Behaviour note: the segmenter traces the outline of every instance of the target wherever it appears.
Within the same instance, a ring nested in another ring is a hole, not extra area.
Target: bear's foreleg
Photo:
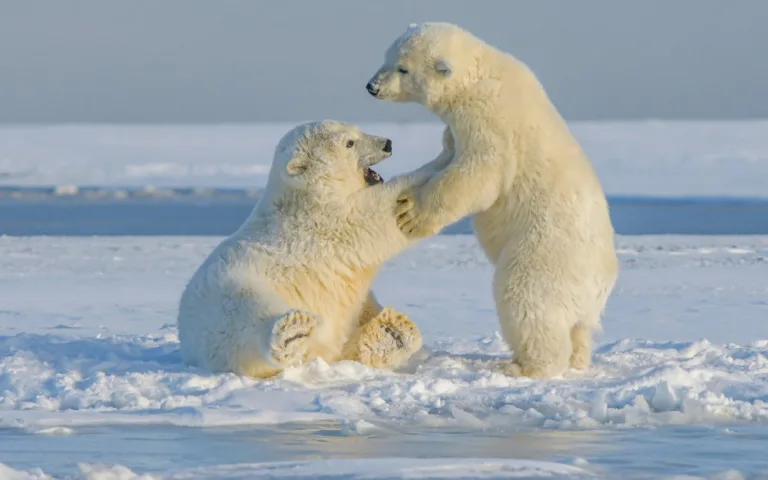
[[[488,210],[498,199],[501,193],[502,177],[514,176],[514,165],[504,166],[501,159],[483,150],[482,145],[454,154],[454,159],[443,169],[436,173],[423,185],[414,187],[401,193],[397,198],[395,212],[398,228],[411,238],[420,238],[437,234],[444,228],[467,216]]]

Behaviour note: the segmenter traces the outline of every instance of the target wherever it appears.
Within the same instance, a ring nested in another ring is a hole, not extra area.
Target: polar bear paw
[[[412,190],[408,190],[399,195],[396,202],[395,215],[398,228],[405,234],[412,238],[421,238],[433,235],[439,232],[439,228],[427,216],[423,215],[424,210],[420,204],[416,201],[416,193]]]
[[[416,352],[421,348],[423,340],[419,329],[406,315],[391,308],[385,308],[375,317],[363,326],[358,345],[358,361],[366,365],[376,368],[395,368],[403,364]]]
[[[290,311],[276,319],[273,325],[270,338],[268,359],[275,367],[284,368],[297,365],[306,360],[310,337],[320,322],[317,316],[302,311]]]

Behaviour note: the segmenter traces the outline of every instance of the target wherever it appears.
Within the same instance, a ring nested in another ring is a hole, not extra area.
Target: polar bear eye
[[[346,143],[346,148],[351,148],[353,147],[355,143],[354,140],[348,140]]]
[[[401,66],[399,67],[398,68],[398,72],[405,75],[406,74],[408,74],[408,70],[405,68]]]

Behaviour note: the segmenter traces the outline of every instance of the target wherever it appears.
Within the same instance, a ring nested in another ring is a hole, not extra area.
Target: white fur
[[[523,63],[456,26],[442,23],[426,23],[412,26],[387,50],[384,64],[370,82],[378,98],[402,102],[416,102],[425,106],[447,123],[442,154],[427,167],[438,171],[425,185],[400,198],[399,225],[409,234],[419,236],[432,234],[467,215],[471,215],[476,233],[495,270],[493,287],[502,333],[514,352],[515,360],[506,370],[512,374],[547,378],[561,374],[570,366],[584,370],[590,362],[592,332],[600,328],[600,318],[619,271],[614,246],[614,234],[604,193],[586,156],[533,73]]]
[[[266,377],[315,356],[332,362],[345,358],[357,359],[356,345],[348,346],[350,338],[375,350],[372,339],[360,339],[360,325],[374,317],[398,317],[387,309],[383,310],[369,289],[380,266],[412,243],[397,226],[393,211],[397,196],[417,180],[417,176],[402,177],[391,182],[368,187],[363,178],[363,168],[390,155],[380,152],[385,139],[364,134],[353,126],[331,121],[322,121],[299,126],[284,136],[277,147],[264,195],[238,231],[218,245],[192,277],[181,298],[178,320],[182,356],[186,362],[216,371],[228,371],[255,377]],[[410,336],[405,347],[411,353],[421,347],[420,335]],[[346,147],[348,141],[356,142],[354,147]]]

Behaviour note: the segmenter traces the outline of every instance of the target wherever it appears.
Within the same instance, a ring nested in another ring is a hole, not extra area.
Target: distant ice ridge
[[[64,185],[31,187],[7,186],[0,185],[0,199],[23,200],[42,200],[59,199],[82,200],[113,200],[118,201],[125,200],[192,199],[259,199],[262,189],[191,187],[158,187],[150,185],[138,187],[111,187]]]
[[[68,185],[131,188],[153,185],[160,189],[175,187],[206,187],[252,189],[262,187],[265,183],[277,140],[294,124],[128,126],[104,125],[0,126],[0,186],[60,186],[63,193]],[[765,180],[768,175],[768,121],[669,122],[638,121],[634,122],[573,122],[571,126],[594,165],[607,193],[613,195],[766,197]],[[419,124],[361,124],[364,130],[394,139],[394,155],[376,168],[386,178],[410,170],[432,159],[439,152],[442,127],[439,123]]]
[[[121,465],[105,465],[79,464],[80,475],[75,479],[94,480],[188,480],[264,478],[331,478],[388,479],[471,478],[486,479],[517,478],[584,479],[593,477],[587,470],[574,466],[549,462],[526,460],[476,459],[381,458],[377,459],[344,459],[223,465],[190,469],[183,469],[140,475]],[[0,478],[7,480],[54,480],[39,469],[24,471],[14,470],[0,463]]]
[[[68,184],[48,186],[12,186],[0,184],[0,200],[97,200],[102,201],[143,200],[206,200],[245,199],[255,201],[259,199],[263,191],[262,187],[250,188],[182,187],[158,187],[153,185],[135,186],[97,186]],[[742,197],[730,195],[726,196],[688,196],[674,195],[667,197],[651,196],[609,196],[609,201],[622,205],[658,205],[662,207],[672,205],[759,206],[768,204],[768,196],[756,196]]]

